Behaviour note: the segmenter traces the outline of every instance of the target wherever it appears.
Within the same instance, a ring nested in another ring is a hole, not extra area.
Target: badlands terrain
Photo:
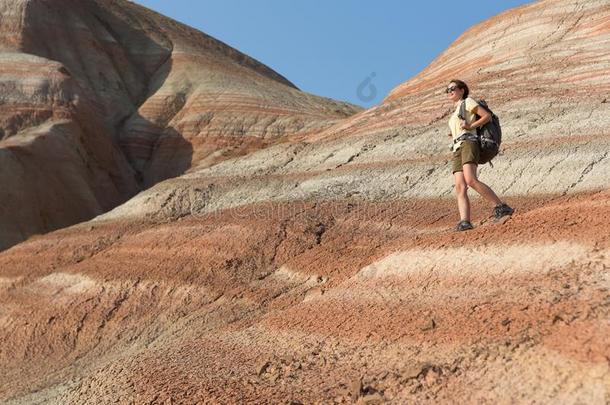
[[[168,403],[610,403],[610,3],[606,0],[544,0],[505,12],[469,29],[420,74],[395,88],[380,105],[368,110],[302,92],[276,72],[216,40],[130,2],[115,0],[1,0],[0,43],[1,112],[0,175],[0,348],[0,402],[11,404]],[[479,173],[517,212],[503,224],[490,221],[491,207],[472,193],[474,231],[453,233],[458,217],[452,189],[446,121],[453,108],[442,90],[453,77],[467,81],[475,98],[486,98],[503,123],[504,141],[500,155]]]

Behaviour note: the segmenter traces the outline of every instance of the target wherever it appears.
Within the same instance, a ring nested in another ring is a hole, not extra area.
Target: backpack
[[[477,129],[477,136],[479,139],[481,150],[479,164],[489,163],[493,166],[490,161],[498,154],[502,139],[502,133],[499,119],[488,106],[485,100],[476,100],[479,105],[487,110],[491,115],[490,121],[481,127]],[[465,102],[462,102],[460,107],[459,118],[465,120],[466,113],[465,108]],[[480,119],[480,116],[476,115],[476,119]]]

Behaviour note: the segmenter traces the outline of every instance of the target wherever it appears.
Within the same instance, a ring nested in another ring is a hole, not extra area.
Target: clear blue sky
[[[378,2],[355,0],[135,0],[140,4],[202,31],[222,41],[272,68],[304,91],[368,107],[379,103],[394,87],[420,72],[462,33],[471,26],[508,9],[532,2],[521,0],[498,0],[462,1],[428,0],[412,2],[405,0],[383,0]],[[369,77],[372,87],[360,86]]]

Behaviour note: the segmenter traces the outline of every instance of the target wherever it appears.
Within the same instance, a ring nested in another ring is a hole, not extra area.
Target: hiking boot
[[[473,225],[469,222],[471,221],[463,220],[459,222],[456,228],[456,231],[464,231],[473,229]]]
[[[494,209],[493,214],[495,220],[498,220],[503,217],[512,215],[514,211],[511,207],[504,203],[502,203],[497,205]]]

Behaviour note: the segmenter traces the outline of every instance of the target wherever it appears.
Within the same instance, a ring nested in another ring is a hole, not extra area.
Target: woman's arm
[[[469,130],[481,127],[487,123],[491,120],[491,115],[485,108],[478,106],[474,110],[475,114],[480,116],[480,118],[470,124],[468,124],[463,121],[460,128],[464,129]]]

